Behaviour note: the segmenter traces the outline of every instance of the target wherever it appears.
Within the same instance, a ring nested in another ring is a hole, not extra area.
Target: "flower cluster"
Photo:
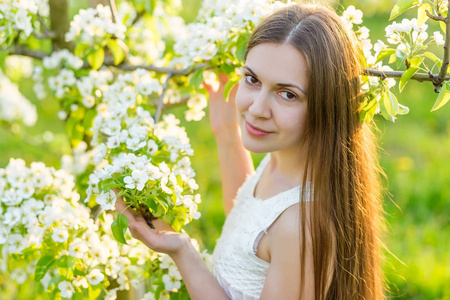
[[[405,53],[404,55],[412,55],[416,53],[420,50],[424,49],[424,43],[428,38],[428,34],[426,31],[429,25],[425,24],[419,26],[416,19],[414,18],[410,20],[408,19],[403,19],[401,23],[394,22],[385,28],[388,43],[392,45],[397,45],[397,51]],[[396,54],[399,56],[402,54],[398,53]],[[440,37],[442,38],[442,34]]]
[[[21,120],[26,126],[32,126],[36,123],[37,117],[36,107],[27,100],[20,92],[17,86],[9,80],[10,79],[0,71],[0,120],[11,122]]]
[[[48,1],[42,0],[23,0],[19,1],[9,0],[5,0],[0,3],[0,27],[8,28],[23,31],[26,37],[30,36],[33,31],[34,27],[39,26],[39,23],[36,24],[33,22],[38,12],[42,16],[49,16],[49,10]]]
[[[188,100],[187,105],[189,109],[185,112],[185,119],[188,121],[198,121],[202,119],[205,115],[205,113],[203,110],[207,105],[207,100],[204,94],[198,94],[193,96]]]
[[[228,58],[230,49],[226,46],[234,40],[233,47],[240,35],[251,31],[262,18],[268,15],[274,10],[286,4],[276,1],[267,0],[249,1],[230,1],[226,2],[214,0],[205,0],[199,13],[197,19],[199,21],[188,24],[186,30],[180,33],[177,41],[174,47],[176,54],[180,56],[176,61],[185,67],[201,61],[208,61],[223,54]],[[235,55],[236,49],[233,50]]]
[[[80,69],[83,65],[83,61],[79,58],[71,53],[66,49],[64,49],[59,51],[53,52],[51,56],[45,57],[43,61],[43,66],[48,70],[61,69],[58,74],[54,76],[50,76],[48,79],[48,84],[50,88],[55,94],[58,99],[64,96],[68,90],[76,84],[76,80],[74,70]],[[41,75],[43,70],[37,67],[34,74],[35,78],[39,80],[43,80]]]
[[[98,163],[105,159],[106,163],[101,169],[95,171],[90,176],[87,202],[94,195],[97,203],[107,210],[112,209],[117,199],[113,189],[119,190],[119,195],[124,197],[125,201],[144,214],[149,213],[168,222],[178,230],[189,221],[200,217],[197,205],[200,201],[200,195],[192,193],[199,188],[194,178],[195,174],[191,167],[189,157],[193,152],[184,128],[178,126],[179,122],[173,115],[164,115],[164,120],[155,124],[148,111],[139,106],[132,106],[128,109],[118,102],[114,103],[110,102],[103,112],[94,119],[94,134],[100,141],[94,161]],[[118,110],[117,105],[123,108]]]
[[[88,44],[95,43],[105,40],[106,38],[114,36],[120,39],[124,39],[126,30],[125,26],[121,24],[112,22],[112,19],[110,7],[99,4],[96,8],[81,9],[77,15],[76,14],[70,24],[70,28],[65,37],[66,41],[73,41],[79,43],[84,43]]]
[[[408,108],[398,103],[397,99],[389,90],[397,84],[395,78],[383,78],[375,76],[360,76],[361,82],[361,91],[366,97],[360,114],[361,120],[365,122],[371,119],[374,114],[381,113],[384,118],[393,121],[396,114],[404,114],[408,112]],[[362,25],[362,19],[363,15],[362,11],[355,8],[351,4],[342,14],[341,19],[348,28],[354,31],[356,37],[359,41],[365,58],[365,65],[369,68],[385,71],[392,71],[392,68],[386,65],[383,65],[381,60],[377,61],[379,54],[387,48],[383,41],[379,40],[373,45],[370,38],[370,30],[366,27]],[[392,100],[386,101],[382,100],[387,97]]]
[[[109,214],[101,214],[97,220],[92,219],[90,210],[79,202],[80,195],[74,191],[73,176],[62,170],[46,167],[43,163],[33,162],[29,168],[22,159],[11,159],[9,164],[0,171],[0,250],[2,254],[0,258],[0,273],[7,274],[20,285],[30,278],[40,283],[46,292],[66,298],[76,297],[89,299],[96,298],[101,292],[113,298],[117,291],[129,289],[131,285],[137,288],[145,284],[144,278],[149,278],[153,282],[161,281],[157,286],[151,285],[149,290],[164,295],[184,289],[182,282],[167,281],[167,277],[180,278],[178,270],[174,267],[166,267],[170,260],[166,255],[153,252],[136,240],[130,240],[129,245],[121,245],[112,238],[111,225],[114,217]],[[117,288],[108,291],[111,279],[117,283]],[[206,262],[211,259],[207,253],[201,253]]]

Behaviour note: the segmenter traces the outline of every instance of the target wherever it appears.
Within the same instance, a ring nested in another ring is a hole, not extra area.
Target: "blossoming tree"
[[[185,118],[189,121],[202,119],[207,105],[203,81],[214,83],[217,74],[223,72],[230,77],[225,89],[226,95],[239,78],[239,69],[243,63],[246,43],[252,30],[263,17],[287,3],[271,0],[237,1],[204,0],[196,20],[186,25],[178,15],[180,2],[173,0],[90,1],[97,5],[79,10],[69,22],[68,0],[5,0],[0,3],[0,122],[11,122],[21,118],[26,125],[33,125],[37,117],[35,108],[22,96],[8,77],[12,74],[7,62],[20,56],[33,58],[33,72],[27,75],[34,81],[33,91],[38,99],[51,97],[60,103],[59,118],[65,121],[67,137],[73,149],[73,155],[62,160],[75,166],[70,173],[34,162],[28,168],[22,158],[13,159],[0,173],[0,272],[7,275],[19,286],[29,279],[36,281],[33,295],[80,299],[104,298],[113,299],[119,290],[145,289],[140,298],[187,299],[188,295],[182,283],[180,274],[168,256],[147,251],[143,245],[131,239],[126,230],[128,221],[122,213],[113,211],[117,196],[122,196],[127,204],[146,216],[150,227],[152,218],[162,218],[179,231],[189,222],[200,217],[197,206],[201,201],[190,160],[193,153],[188,136],[175,117],[163,112],[175,105],[186,107]],[[370,122],[376,113],[393,122],[398,115],[406,114],[409,109],[398,102],[394,87],[399,86],[400,92],[409,80],[430,81],[438,94],[432,110],[437,110],[448,102],[450,95],[448,68],[449,59],[448,0],[399,0],[391,11],[390,20],[395,19],[408,9],[417,9],[417,18],[395,21],[386,28],[386,42],[379,40],[373,44],[369,36],[369,29],[362,25],[362,12],[351,5],[342,14],[342,18],[360,41],[364,68],[361,77],[364,100],[360,110],[361,122]],[[439,22],[441,30],[429,35],[427,22]],[[444,55],[426,50],[431,44],[445,47]],[[204,259],[209,263],[210,257],[204,252]]]

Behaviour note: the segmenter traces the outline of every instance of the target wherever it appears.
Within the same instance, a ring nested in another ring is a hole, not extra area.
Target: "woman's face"
[[[264,43],[256,46],[249,51],[245,65],[242,71],[244,77],[240,80],[236,98],[236,103],[238,111],[238,119],[241,130],[244,147],[253,153],[265,153],[275,151],[291,151],[298,152],[304,131],[307,108],[306,94],[308,86],[307,65],[306,59],[302,53],[289,44]]]

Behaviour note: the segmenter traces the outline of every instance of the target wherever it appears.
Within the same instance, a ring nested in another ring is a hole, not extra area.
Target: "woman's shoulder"
[[[309,236],[308,231],[309,226],[306,225],[309,223],[310,216],[309,218],[310,202],[305,202],[302,208],[299,203],[293,204],[283,211],[270,228],[271,234],[273,237],[274,244],[278,244],[282,240],[286,242],[299,242],[299,238],[302,233],[301,230],[301,225],[305,223],[305,232],[306,238]],[[305,217],[305,222],[301,222],[299,218]],[[303,214],[301,210],[302,209],[306,210]]]

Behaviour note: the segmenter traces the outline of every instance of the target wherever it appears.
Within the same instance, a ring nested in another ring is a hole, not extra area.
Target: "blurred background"
[[[450,299],[450,103],[435,112],[430,112],[436,98],[432,84],[410,81],[400,95],[397,85],[394,89],[400,103],[410,108],[410,113],[397,119],[395,123],[386,122],[382,117],[376,117],[379,133],[379,158],[386,177],[383,182],[385,216],[388,230],[383,240],[385,245],[383,266],[389,298],[396,299]],[[8,68],[17,68],[17,76],[10,79],[17,83],[22,94],[38,107],[38,121],[34,127],[24,127],[18,124],[0,125],[0,169],[7,165],[10,157],[23,158],[28,164],[33,161],[41,161],[49,166],[60,167],[62,155],[71,153],[64,129],[64,124],[57,116],[59,108],[55,99],[37,100],[33,93],[31,79],[23,79],[21,75],[21,63],[13,58],[8,60]],[[215,140],[210,130],[208,116],[199,122],[185,122],[184,117],[185,108],[181,107],[166,111],[179,116],[189,135],[195,152],[192,163],[203,200],[200,209],[202,217],[188,225],[187,231],[211,252],[220,233],[225,217],[221,200],[221,186]],[[327,2],[341,11],[349,5],[353,5],[364,12],[363,24],[369,28],[373,44],[379,39],[385,41],[385,27],[390,23],[387,18],[396,0],[355,0],[349,1],[333,1]],[[187,23],[194,20],[202,1],[192,0],[183,0],[183,17]],[[73,15],[79,8],[87,6],[87,1],[71,1]],[[395,20],[415,17],[416,11],[412,10]],[[428,20],[430,36],[439,27]],[[255,166],[261,161],[262,155],[254,155]],[[442,57],[443,48],[435,54]]]

